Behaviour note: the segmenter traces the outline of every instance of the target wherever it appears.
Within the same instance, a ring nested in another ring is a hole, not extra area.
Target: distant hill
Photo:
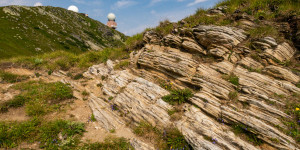
[[[39,54],[51,51],[62,50],[78,53],[89,50],[100,50],[106,47],[117,47],[122,45],[126,38],[125,35],[115,30],[110,29],[105,25],[82,14],[73,12],[62,8],[45,6],[37,7],[15,6],[8,6],[4,7],[0,7],[0,59],[7,58],[14,56],[24,55],[31,56],[29,55]]]

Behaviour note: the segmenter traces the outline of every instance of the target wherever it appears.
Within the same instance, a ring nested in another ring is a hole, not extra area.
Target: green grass
[[[8,72],[0,71],[0,83],[2,79],[2,82],[9,83],[13,83],[22,81],[27,79],[30,77],[26,76],[22,75],[23,76],[14,74]]]
[[[258,39],[263,38],[269,36],[274,38],[280,40],[279,37],[280,39],[280,34],[278,30],[274,27],[273,26],[269,26],[265,25],[266,26],[260,26],[256,28],[254,28],[250,30],[249,31],[250,37],[254,39]]]
[[[167,102],[172,105],[179,105],[188,101],[188,99],[192,97],[193,95],[192,91],[188,90],[190,89],[185,89],[181,90],[179,89],[180,90],[175,90],[171,91],[169,95],[163,96],[162,99],[166,102]]]
[[[93,122],[97,121],[94,115],[95,114],[92,114],[90,120],[91,118],[92,123]]]
[[[224,75],[221,77],[225,80],[226,80],[234,85],[239,86],[239,77],[235,75],[232,73],[228,75]]]
[[[237,100],[238,98],[238,92],[236,91],[230,91],[228,95],[229,99],[232,100]]]
[[[128,140],[124,138],[111,137],[104,139],[104,142],[98,143],[100,142],[94,143],[86,143],[81,147],[77,149],[81,150],[130,150],[134,148],[130,145],[130,144]]]
[[[0,104],[0,111],[2,112],[6,112],[10,108],[14,108],[21,107],[25,105],[26,111],[26,113],[30,116],[36,116],[43,115],[54,110],[58,108],[60,103],[65,100],[72,98],[73,98],[72,89],[67,85],[60,82],[48,83],[32,81],[24,83],[20,83],[14,86],[13,88],[14,88],[21,91],[21,93],[10,100]]]
[[[55,71],[56,70],[64,70],[66,71],[72,68],[86,69],[91,66],[95,64],[102,63],[106,62],[109,59],[116,60],[114,59],[119,59],[128,58],[129,56],[128,52],[124,51],[124,48],[107,48],[103,50],[95,52],[93,51],[86,52],[79,55],[75,55],[74,53],[62,51],[58,51],[30,57],[23,56],[21,57],[16,57],[11,59],[5,60],[0,61],[0,64],[11,63],[12,63],[17,66],[20,66],[25,67],[31,69],[38,69]]]
[[[120,69],[124,69],[130,65],[130,61],[126,60],[122,61],[121,61],[113,67],[115,68],[113,69],[117,69],[115,70]]]
[[[282,122],[287,126],[287,129],[282,130],[285,131],[286,134],[293,137],[297,143],[300,143],[300,95],[299,93],[295,93],[288,97],[284,97],[285,99],[284,101],[286,102],[285,111],[289,116],[292,116],[289,118],[282,118]]]
[[[266,19],[272,19],[276,17],[287,15],[299,15],[300,13],[299,6],[300,8],[300,1],[298,0],[253,0],[249,1],[245,0],[226,0],[217,4],[216,7],[221,6],[228,6],[227,12],[229,13],[233,13],[234,11],[238,9],[243,12],[246,12],[247,14],[255,16],[258,19],[259,16],[263,16]]]
[[[1,24],[0,29],[1,34],[0,41],[0,59],[2,59],[19,56],[29,56],[38,55],[58,50],[62,50],[76,54],[80,54],[87,51],[92,48],[85,42],[90,41],[101,47],[118,47],[123,46],[126,39],[125,35],[115,30],[109,28],[105,25],[93,19],[74,13],[62,8],[46,6],[37,8],[35,7],[28,7],[29,10],[21,7],[13,8],[18,6],[9,6],[6,8],[11,8],[20,13],[20,17],[7,14],[3,11],[0,11],[0,16],[5,16],[0,19]],[[39,14],[39,9],[44,10],[46,15]],[[56,23],[51,16],[55,16],[56,20],[62,20]],[[114,38],[119,35],[120,39]],[[18,19],[18,23],[14,22]],[[36,50],[36,48],[40,48],[40,50]],[[74,22],[71,25],[70,22]],[[2,10],[3,7],[0,8]]]
[[[165,21],[161,21],[157,27],[155,28],[154,29],[155,32],[162,36],[164,36],[171,33],[171,32],[174,28],[173,23],[172,23],[168,20],[163,20]]]
[[[251,132],[251,128],[248,127],[242,124],[234,124],[233,127],[233,131],[236,135],[240,135],[242,134],[246,136],[247,140],[255,145],[260,145],[264,142],[262,140],[257,137],[257,135]]]
[[[81,93],[83,97],[84,96],[89,96],[91,94],[89,93],[85,90]]]
[[[153,126],[149,123],[145,122],[140,122],[134,129],[134,133],[139,136],[152,143],[154,143],[155,147],[159,149],[188,149],[186,150],[192,149],[191,147],[184,138],[184,137],[178,129],[172,127],[164,129],[163,130]]]
[[[128,38],[127,39],[125,42],[125,46],[128,51],[138,50],[143,47],[143,33],[138,33],[140,34],[136,34]]]
[[[69,149],[77,145],[79,140],[78,137],[80,137],[84,131],[84,124],[80,123],[67,121],[63,120],[58,120],[47,122],[49,121],[42,121],[37,118],[32,118],[31,120],[23,122],[0,122],[0,148],[13,148],[17,146],[22,142],[32,142],[39,141],[40,145],[39,144],[40,148],[51,149],[65,148]],[[60,134],[67,139],[59,139],[59,134]]]

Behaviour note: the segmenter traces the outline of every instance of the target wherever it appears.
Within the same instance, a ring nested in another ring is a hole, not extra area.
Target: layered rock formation
[[[264,63],[258,62],[250,57],[251,50],[241,45],[247,38],[243,30],[234,28],[218,26],[205,26],[201,25],[192,29],[193,37],[187,37],[171,34],[161,38],[153,31],[146,32],[144,36],[145,45],[142,49],[131,54],[131,60],[133,67],[125,70],[113,70],[114,62],[109,61],[105,64],[96,65],[91,67],[84,75],[102,84],[103,96],[98,98],[91,96],[90,105],[97,119],[105,129],[109,130],[129,122],[136,124],[144,120],[155,126],[166,127],[173,124],[181,131],[185,138],[194,149],[242,149],[251,150],[263,148],[255,145],[246,138],[240,137],[232,132],[235,126],[243,127],[246,132],[252,135],[269,147],[277,149],[298,149],[299,147],[295,140],[284,132],[289,127],[282,122],[282,118],[289,118],[282,108],[287,104],[286,100],[273,95],[281,95],[287,97],[295,93],[300,93],[300,89],[294,85],[300,81],[299,76],[295,75],[292,71],[277,64],[268,65],[267,59],[276,59],[280,61],[289,61],[297,51],[287,43],[277,43],[273,38],[267,37],[253,43],[254,46],[259,47],[262,51],[260,56]],[[157,79],[171,82],[179,88],[190,88],[194,90],[194,96],[189,99],[189,103],[184,105],[182,118],[173,122],[167,112],[174,107],[162,100],[162,96],[169,95],[168,91],[158,85]],[[209,55],[215,56],[219,60],[209,63],[200,61],[195,55],[205,58]],[[238,79],[238,83],[234,83],[224,77],[233,75]],[[231,96],[235,92],[235,97]]]

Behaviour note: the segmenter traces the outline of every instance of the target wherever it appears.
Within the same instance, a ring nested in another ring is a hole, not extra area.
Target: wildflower
[[[297,107],[295,110],[298,111],[300,110],[300,108]]]

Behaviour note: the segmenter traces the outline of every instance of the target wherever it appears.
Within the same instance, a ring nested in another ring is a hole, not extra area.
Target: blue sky
[[[75,5],[79,8],[79,12],[86,13],[92,18],[102,22],[103,23],[107,23],[107,14],[111,12],[115,13],[117,17],[116,21],[118,24],[118,30],[128,35],[132,35],[141,32],[148,27],[155,27],[159,22],[163,20],[168,19],[172,21],[176,21],[180,20],[189,15],[194,13],[198,8],[209,8],[214,6],[219,0],[0,0],[0,6],[13,5],[21,5],[34,6],[38,2],[45,6],[52,6],[66,8],[71,5]]]

